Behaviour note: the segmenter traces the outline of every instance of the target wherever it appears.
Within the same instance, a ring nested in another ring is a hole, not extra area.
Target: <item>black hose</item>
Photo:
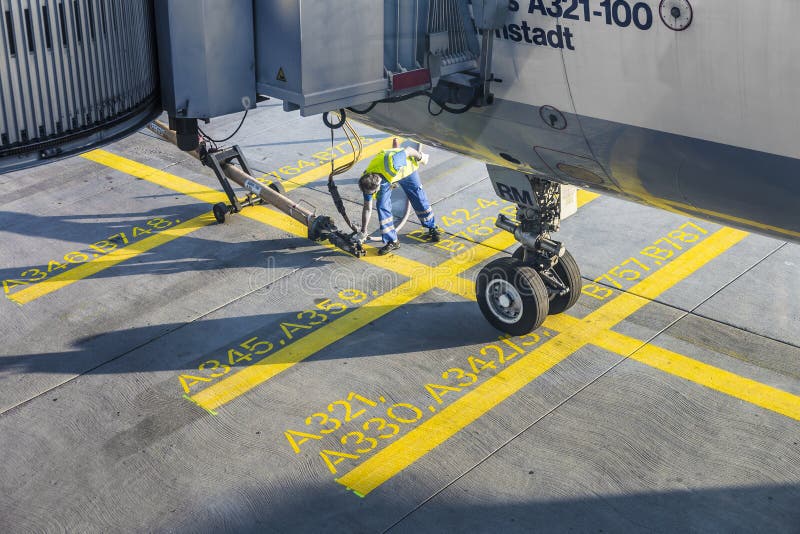
[[[480,97],[477,93],[471,102],[461,108],[454,108],[445,103],[440,102],[434,98],[430,91],[419,91],[399,97],[388,98],[373,102],[365,110],[359,110],[349,106],[347,109],[357,114],[363,115],[368,113],[373,110],[376,105],[380,103],[398,103],[419,96],[425,96],[429,97],[428,110],[432,116],[438,116],[443,111],[453,114],[461,114],[465,113],[474,107]],[[437,104],[443,110],[438,113],[433,113],[430,105],[431,101]]]
[[[224,139],[220,140],[216,140],[207,135],[203,130],[198,127],[198,130],[205,139],[214,143],[223,143],[229,140],[235,136],[239,131],[243,125],[247,116],[249,109],[245,109],[244,114],[238,126],[234,131],[234,132]]]
[[[440,115],[445,111],[441,107],[438,113],[434,113],[431,108],[431,104],[435,102],[434,101],[432,97],[429,97],[428,102],[428,112],[431,116],[436,117]]]
[[[452,114],[461,114],[465,113],[474,107],[477,102],[479,97],[476,91],[475,97],[468,104],[461,108],[453,108],[444,102],[440,102],[434,99],[432,95],[430,96],[431,100],[437,104],[442,110]]]
[[[418,91],[398,97],[388,98],[372,102],[365,110],[359,110],[349,106],[347,109],[357,114],[363,115],[368,113],[374,109],[377,104],[382,103],[398,103],[419,96],[430,96],[429,91]]]
[[[417,91],[409,94],[398,97],[396,97],[385,99],[378,102],[387,103],[398,103],[419,96],[431,96],[431,93],[428,91]]]
[[[355,109],[354,107],[348,107],[347,110],[360,115],[363,115],[368,113],[374,109],[379,102],[375,101],[370,104],[366,109],[362,110]]]
[[[340,121],[335,124],[330,122],[330,112],[324,112],[322,117],[325,125],[332,130],[338,129],[342,127],[345,123],[347,119],[346,112],[343,108],[335,112],[338,113],[340,117]]]

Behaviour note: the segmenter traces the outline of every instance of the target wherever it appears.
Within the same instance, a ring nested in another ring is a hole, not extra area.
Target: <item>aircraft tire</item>
[[[580,295],[580,289],[583,285],[579,267],[573,256],[566,250],[564,254],[560,259],[558,263],[553,267],[553,271],[567,286],[571,290],[565,295],[561,296],[557,296],[550,301],[549,310],[549,314],[553,315],[565,312],[578,302]],[[520,247],[514,252],[512,257],[521,261],[524,254],[524,247]]]
[[[507,257],[491,261],[479,272],[476,282],[476,295],[479,306],[485,318],[497,329],[512,335],[524,335],[540,327],[548,315],[549,305],[548,292],[541,278],[535,270],[514,258]]]

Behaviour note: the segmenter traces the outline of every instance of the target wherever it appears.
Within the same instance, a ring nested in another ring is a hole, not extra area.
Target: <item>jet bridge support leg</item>
[[[490,177],[498,196],[517,204],[516,222],[500,213],[496,225],[512,234],[522,244],[511,256],[492,261],[481,270],[476,281],[476,296],[482,313],[496,328],[513,335],[522,335],[539,327],[549,314],[563,313],[577,302],[582,284],[579,266],[562,243],[551,239],[551,232],[558,231],[561,215],[560,184],[538,176],[524,174],[488,165]]]

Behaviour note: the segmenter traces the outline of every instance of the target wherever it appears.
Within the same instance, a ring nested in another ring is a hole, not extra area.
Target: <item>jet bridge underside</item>
[[[197,121],[254,108],[259,97],[281,98],[287,110],[299,109],[303,116],[426,93],[442,104],[484,105],[490,102],[492,30],[503,25],[509,5],[502,0],[353,0],[343,3],[315,0],[132,0],[116,3],[78,0],[74,2],[2,0],[3,23],[0,26],[0,171],[5,172],[88,149],[138,129],[162,109],[166,111],[183,151],[197,148]]]

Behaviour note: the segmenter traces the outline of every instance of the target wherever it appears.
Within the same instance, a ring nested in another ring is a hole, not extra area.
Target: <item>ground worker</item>
[[[441,231],[436,225],[432,208],[422,187],[417,169],[420,163],[427,164],[429,156],[411,147],[399,148],[398,140],[394,139],[393,148],[379,152],[370,162],[359,181],[359,187],[364,196],[363,203],[361,234],[362,238],[367,235],[367,229],[373,206],[373,200],[377,200],[377,209],[384,246],[377,251],[381,256],[399,248],[398,236],[394,226],[394,217],[392,211],[391,190],[398,185],[404,190],[422,225],[427,229],[431,241],[439,242]]]

